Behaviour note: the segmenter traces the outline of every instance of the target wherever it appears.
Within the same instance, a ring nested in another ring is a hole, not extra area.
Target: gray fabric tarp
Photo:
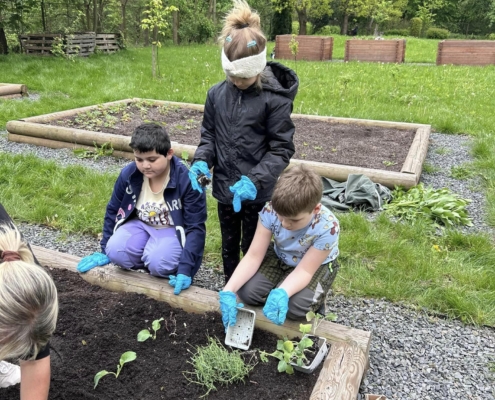
[[[386,187],[373,181],[364,175],[360,174],[350,174],[347,181],[343,182],[339,182],[323,177],[321,178],[323,183],[323,191],[322,204],[329,208],[339,211],[347,211],[354,208],[367,211],[377,211],[381,210],[383,204],[389,202],[392,198],[391,191]]]

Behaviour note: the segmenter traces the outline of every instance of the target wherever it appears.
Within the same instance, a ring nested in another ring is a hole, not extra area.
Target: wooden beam
[[[431,129],[429,125],[425,125],[425,126],[418,128],[408,153],[405,161],[401,169],[401,173],[408,173],[416,175],[418,182],[422,171],[422,166],[426,156],[429,144],[429,138]]]

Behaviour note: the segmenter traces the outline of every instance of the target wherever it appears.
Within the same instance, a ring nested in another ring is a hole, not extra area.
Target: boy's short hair
[[[130,141],[129,146],[135,151],[142,153],[153,151],[155,151],[159,154],[166,156],[171,148],[171,142],[168,133],[164,127],[155,123],[144,123],[136,127]]]
[[[321,200],[323,192],[323,185],[320,176],[318,175],[307,166],[300,164],[289,169],[282,173],[276,185],[271,199],[273,208],[277,214],[286,217],[294,217],[303,212],[312,212],[317,205]]]

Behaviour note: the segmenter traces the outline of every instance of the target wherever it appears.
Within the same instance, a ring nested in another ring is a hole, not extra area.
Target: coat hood
[[[293,101],[297,93],[299,82],[297,75],[293,70],[277,62],[268,61],[266,66],[264,72],[263,70],[264,79],[262,79],[262,84],[263,90],[271,91],[288,98]]]

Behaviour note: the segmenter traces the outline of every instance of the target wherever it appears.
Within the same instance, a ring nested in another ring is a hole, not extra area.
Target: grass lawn
[[[293,110],[298,113],[423,123],[431,124],[435,130],[454,134],[467,133],[475,137],[473,153],[476,157],[475,173],[483,174],[489,207],[489,223],[495,226],[495,160],[493,128],[495,124],[494,67],[462,67],[407,64],[435,61],[437,41],[407,38],[406,64],[319,62],[283,62],[296,70],[300,78],[300,88]],[[453,229],[440,238],[427,223],[420,223],[414,226],[393,223],[383,215],[371,224],[359,212],[338,215],[342,225],[341,256],[342,269],[335,283],[336,290],[347,295],[382,297],[442,312],[465,321],[495,326],[495,254],[491,237],[480,235],[464,235]],[[1,82],[26,83],[30,92],[39,94],[39,100],[0,101],[0,130],[8,120],[132,97],[159,99],[203,104],[209,87],[224,78],[217,47],[195,45],[180,47],[165,46],[160,51],[160,68],[163,78],[153,81],[150,76],[151,49],[134,48],[109,56],[100,55],[72,61],[54,58],[40,58],[17,55],[0,56]],[[105,207],[111,192],[115,175],[101,174],[78,167],[63,168],[30,156],[13,156],[3,153],[0,158],[0,201],[17,219],[50,225],[69,232],[84,232],[96,234],[100,231]],[[218,264],[220,239],[215,202],[210,196],[206,259],[208,265]],[[336,36],[333,57],[343,58],[344,37]],[[437,244],[441,251],[432,250]]]

